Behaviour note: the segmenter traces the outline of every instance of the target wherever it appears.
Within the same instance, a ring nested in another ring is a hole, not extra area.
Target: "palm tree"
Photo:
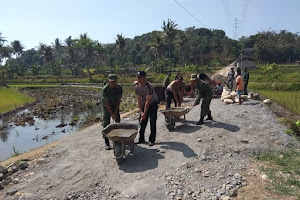
[[[151,49],[152,49],[155,56],[156,62],[156,71],[158,67],[158,64],[162,56],[163,51],[165,47],[165,44],[163,39],[159,33],[157,33],[154,38],[154,40],[151,44]],[[160,73],[162,72],[161,65],[160,66]]]
[[[49,46],[45,45],[45,47],[42,43],[40,51],[41,56],[39,57],[43,58],[46,64],[49,64],[49,68],[52,73],[53,71],[52,66],[52,62],[54,58],[53,54],[53,50],[52,50],[51,46]]]
[[[178,24],[175,24],[175,21],[168,19],[168,22],[163,21],[163,27],[162,25],[163,33],[164,31],[166,37],[168,38],[169,48],[169,60],[170,58],[169,64],[170,70],[171,72],[171,44],[176,35],[176,29],[177,31],[176,26],[177,28]]]
[[[36,48],[41,55],[42,53],[45,49],[46,48],[46,44],[40,43],[39,44]]]
[[[2,37],[2,33],[0,33],[0,66],[1,78],[1,82],[0,86],[7,87],[5,79],[5,75],[7,70],[7,66],[2,66],[2,61],[5,60],[9,59],[10,58],[12,53],[12,49],[8,46],[4,46],[4,43],[8,41],[3,38],[5,37]]]
[[[4,39],[6,37],[2,37],[2,33],[0,31],[0,47],[3,47],[4,43],[8,41]]]
[[[77,55],[75,50],[73,46],[74,45],[74,41],[70,35],[69,37],[68,37],[64,40],[64,44],[65,43],[67,47],[66,58],[68,62],[67,63],[68,68],[71,70],[72,74],[73,75],[77,75],[76,64],[77,59]]]
[[[80,39],[88,39],[89,38],[87,34],[88,33],[82,33],[84,34],[80,34]]]
[[[117,34],[116,43],[118,52],[119,52],[120,57],[120,61],[119,65],[121,64],[123,60],[124,50],[126,45],[126,41],[124,36],[121,34]]]
[[[73,41],[71,36],[69,36],[69,37],[64,40],[64,41],[68,48],[72,46],[73,46]]]
[[[62,43],[60,39],[58,38],[56,38],[54,43],[52,43],[53,48],[55,51],[57,56],[59,56],[61,52],[62,47]]]
[[[18,57],[24,53],[24,47],[19,40],[14,40],[16,41],[11,42],[11,46],[13,51],[13,54],[17,57]]]
[[[187,47],[188,40],[187,36],[185,32],[180,32],[177,36],[176,38],[176,42],[180,53],[181,55],[182,67],[184,67],[185,59],[186,59]]]

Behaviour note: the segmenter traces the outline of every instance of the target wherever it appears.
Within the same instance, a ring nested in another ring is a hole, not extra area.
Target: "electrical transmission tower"
[[[237,40],[238,38],[238,18],[235,18],[234,21],[234,39]]]

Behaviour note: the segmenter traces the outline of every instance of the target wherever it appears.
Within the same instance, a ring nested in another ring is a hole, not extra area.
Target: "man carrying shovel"
[[[200,125],[204,124],[204,118],[206,115],[208,116],[206,120],[213,120],[212,115],[211,117],[210,105],[212,97],[212,91],[210,86],[205,81],[207,75],[203,73],[202,72],[199,76],[199,78],[196,83],[196,88],[198,91],[198,92],[194,106],[198,105],[200,102],[201,98],[203,98],[201,106],[201,115],[200,119],[196,124],[196,125]]]
[[[110,121],[111,117],[114,122],[120,122],[120,117],[119,108],[122,96],[123,89],[122,88],[118,83],[117,85],[117,75],[115,74],[110,74],[108,75],[109,83],[104,86],[102,92],[103,115],[103,124],[102,122],[103,128],[110,124]],[[109,142],[108,138],[103,135],[106,144],[105,149],[108,150],[112,149]]]

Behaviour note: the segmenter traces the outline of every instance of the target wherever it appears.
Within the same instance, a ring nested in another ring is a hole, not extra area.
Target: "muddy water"
[[[6,159],[12,156],[16,152],[22,153],[41,146],[47,143],[52,142],[72,133],[83,127],[99,121],[101,117],[100,93],[97,91],[87,91],[87,89],[73,89],[60,91],[62,89],[51,89],[43,90],[38,89],[27,91],[41,101],[41,102],[20,112],[0,119],[0,160]]]

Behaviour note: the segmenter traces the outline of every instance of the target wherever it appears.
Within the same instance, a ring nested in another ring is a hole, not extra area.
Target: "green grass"
[[[20,155],[21,155],[21,153],[17,151],[13,154],[11,154],[11,159],[12,157],[16,157]]]
[[[89,79],[83,75],[77,76],[68,75],[54,76],[45,74],[43,75],[31,76],[27,75],[22,77],[16,76],[10,79],[7,79],[7,85],[37,85],[52,84],[73,83],[77,83],[84,84],[89,83]],[[179,70],[183,75],[185,81],[189,83],[190,74],[194,73],[198,73],[203,72],[211,75],[212,74],[219,69],[223,67],[209,67],[205,66],[201,67],[198,67],[198,72],[196,72],[196,66],[190,67],[184,67],[186,68],[178,67],[172,67],[172,70]],[[162,83],[166,73],[161,74],[153,72],[147,72],[147,76],[148,80],[152,83]],[[118,74],[118,81],[121,83],[133,83],[136,79],[135,72],[130,74]],[[102,84],[104,80],[107,80],[107,74],[98,73],[92,76],[92,83]],[[173,79],[176,73],[173,71],[171,79]]]
[[[35,99],[25,94],[21,93],[18,89],[12,88],[0,88],[0,113],[4,113],[13,109],[21,106],[27,103],[31,103],[34,102]]]
[[[269,98],[273,100],[281,105],[286,108],[298,114],[300,114],[300,90],[296,91],[273,91],[267,90],[269,91],[262,90],[257,91],[262,94],[264,97]]]
[[[254,153],[257,159],[263,162],[263,166],[259,168],[267,175],[270,181],[270,185],[266,188],[277,193],[287,195],[292,195],[300,198],[300,154],[299,150],[291,149],[275,151],[269,151]]]
[[[250,77],[249,81],[249,89],[253,91],[261,93],[264,97],[269,98],[278,103],[287,109],[295,113],[300,114],[300,105],[299,101],[300,97],[300,66],[294,65],[277,65],[272,69],[264,73],[263,70],[265,66],[261,65],[254,69],[249,70]]]

